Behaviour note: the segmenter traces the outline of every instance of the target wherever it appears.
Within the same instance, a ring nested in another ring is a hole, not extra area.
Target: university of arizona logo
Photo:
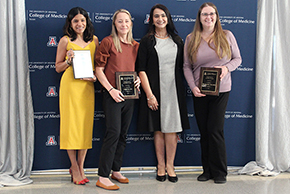
[[[49,36],[49,41],[47,42],[47,46],[50,47],[57,47],[58,44],[56,40],[56,36]]]
[[[146,14],[146,19],[144,20],[144,24],[148,24],[149,22],[150,15],[148,14]]]
[[[55,136],[48,136],[46,144],[46,146],[56,146],[57,144],[56,139],[55,141]]]
[[[58,95],[56,91],[56,87],[54,86],[49,86],[48,88],[48,92],[46,94],[47,97],[57,97]]]
[[[177,143],[183,143],[183,139],[181,138],[181,134],[178,134],[177,137]]]

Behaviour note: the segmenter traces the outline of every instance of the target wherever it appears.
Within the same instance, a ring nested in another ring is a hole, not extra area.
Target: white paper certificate
[[[74,75],[75,79],[86,78],[92,78],[94,77],[92,63],[91,57],[90,50],[74,50],[73,67]]]

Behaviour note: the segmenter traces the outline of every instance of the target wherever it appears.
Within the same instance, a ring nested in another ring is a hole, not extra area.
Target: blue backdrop
[[[133,31],[134,38],[138,41],[146,34],[148,18],[151,7],[157,3],[161,3],[167,6],[170,11],[179,34],[184,39],[192,31],[198,9],[205,0],[162,0],[158,1],[150,0],[143,1],[129,0],[48,0],[44,1],[34,0],[26,0],[26,12],[29,55],[29,65],[34,108],[35,126],[35,152],[33,170],[69,168],[69,161],[66,151],[59,150],[59,84],[61,76],[55,70],[55,56],[58,42],[63,35],[62,30],[67,13],[72,7],[79,6],[88,11],[95,29],[95,35],[101,40],[111,32],[111,17],[116,10],[122,8],[129,10],[132,15],[134,24]],[[233,166],[240,166],[255,158],[255,55],[257,0],[213,0],[219,11],[221,22],[224,28],[232,31],[237,39],[243,60],[242,64],[232,73],[233,85],[225,117],[225,136],[227,149],[228,165]],[[153,141],[153,134],[136,132],[136,114],[134,115],[127,139],[127,147],[124,154],[123,166],[155,166],[156,162]],[[176,166],[201,166],[200,155],[199,134],[194,115],[191,90],[187,87],[188,116],[190,120],[191,128],[179,135],[178,146],[175,163]],[[99,154],[105,127],[104,122],[104,113],[101,106],[102,96],[100,92],[100,83],[95,83],[96,98],[93,140],[93,148],[88,151],[85,168],[94,168],[98,167]],[[137,114],[138,101],[136,101],[136,110]]]

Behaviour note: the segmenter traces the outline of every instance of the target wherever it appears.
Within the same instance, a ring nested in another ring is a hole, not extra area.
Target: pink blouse
[[[202,39],[197,53],[197,60],[193,65],[189,60],[187,52],[187,47],[191,37],[191,34],[187,36],[185,43],[184,50],[184,61],[183,68],[185,77],[189,86],[192,91],[194,87],[198,87],[200,76],[200,67],[228,66],[229,73],[224,77],[220,83],[220,92],[227,92],[231,90],[231,72],[235,70],[241,63],[242,61],[239,48],[236,40],[233,34],[229,30],[224,30],[231,49],[232,54],[231,59],[228,59],[226,55],[224,58],[220,59],[219,58],[213,49],[209,47],[207,42]],[[211,45],[214,49],[214,45],[212,42]]]

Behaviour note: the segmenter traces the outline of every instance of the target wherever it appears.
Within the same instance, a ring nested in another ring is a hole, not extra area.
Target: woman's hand
[[[124,97],[122,93],[120,93],[122,92],[114,88],[113,89],[109,91],[109,93],[111,96],[117,103],[122,102],[126,99],[122,98]]]
[[[228,66],[214,66],[214,68],[221,68],[222,71],[220,77],[220,81],[222,81],[222,79],[226,76],[229,71],[230,70],[226,67]]]
[[[199,88],[197,87],[195,87],[195,89],[194,87],[192,91],[195,97],[203,97],[207,95],[201,93]]]
[[[68,50],[66,54],[67,56],[67,63],[70,65],[72,62],[72,58],[74,57],[74,53],[72,49],[71,49],[69,50]]]
[[[141,81],[138,75],[137,78],[134,82],[134,84],[138,91],[140,91],[140,87]]]
[[[81,78],[81,80],[87,81],[96,82],[97,79],[95,75],[93,78]]]
[[[148,97],[147,98],[147,103],[149,108],[154,111],[157,111],[158,109],[159,104],[158,104],[157,100],[153,94],[152,96]]]

